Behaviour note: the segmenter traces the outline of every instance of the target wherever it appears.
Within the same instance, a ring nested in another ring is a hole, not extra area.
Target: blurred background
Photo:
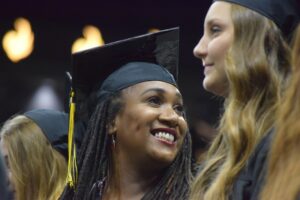
[[[204,120],[210,124],[214,124],[219,116],[220,99],[204,91],[202,87],[203,71],[201,61],[195,58],[192,52],[194,47],[200,39],[203,29],[203,21],[211,1],[189,0],[185,1],[163,0],[158,1],[102,0],[86,0],[82,1],[62,0],[43,1],[31,0],[12,0],[1,2],[0,13],[0,37],[1,41],[0,56],[0,103],[1,107],[0,118],[1,123],[14,114],[25,110],[42,107],[63,110],[65,94],[65,72],[70,71],[71,59],[71,52],[90,45],[100,45],[133,36],[146,33],[150,30],[163,29],[179,26],[181,28],[180,35],[180,54],[179,85],[184,97],[188,116],[191,126],[195,125],[200,120]]]

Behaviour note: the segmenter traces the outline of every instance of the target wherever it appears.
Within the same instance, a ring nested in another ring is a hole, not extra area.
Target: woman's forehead
[[[231,4],[226,2],[220,1],[216,1],[218,2],[214,2],[210,7],[208,11],[205,19],[205,23],[208,23],[214,20],[220,21],[224,21],[224,19],[227,19],[223,17],[230,17],[231,5]]]
[[[141,95],[145,94],[149,92],[153,92],[169,94],[174,94],[180,97],[181,97],[181,94],[177,87],[176,87],[173,85],[172,84],[161,81],[144,81],[146,82],[142,82],[129,87],[125,89],[124,88],[122,92],[123,94],[136,95]]]

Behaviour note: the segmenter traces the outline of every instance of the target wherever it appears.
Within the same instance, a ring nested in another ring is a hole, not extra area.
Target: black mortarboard
[[[257,12],[272,20],[281,30],[284,35],[286,36],[290,36],[295,28],[299,22],[300,17],[299,2],[297,4],[296,0],[213,0],[216,1],[224,1],[241,5]]]
[[[99,47],[76,53],[73,56],[73,76],[72,85],[77,98],[81,93],[90,94],[91,91],[97,90],[97,98],[101,97],[108,93],[115,92],[140,82],[155,80],[165,81],[176,86],[179,45],[179,28],[174,28],[143,35],[115,42]],[[170,71],[174,76],[174,77],[168,72]],[[100,90],[98,89],[102,86]]]
[[[68,133],[69,117],[66,113],[54,110],[42,109],[37,109],[35,110],[29,111],[24,113],[24,115],[36,123],[40,128],[53,147],[58,151],[66,158],[67,158],[68,153],[67,149]],[[77,134],[76,134],[76,143],[80,142],[81,135]]]

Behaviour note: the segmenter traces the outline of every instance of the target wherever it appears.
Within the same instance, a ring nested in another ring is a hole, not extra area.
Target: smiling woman
[[[276,122],[276,115],[289,77],[290,67],[290,49],[287,42],[288,37],[299,20],[299,13],[296,7],[296,0],[283,1],[279,0],[262,0],[258,1],[248,0],[214,0],[207,13],[204,24],[204,32],[194,51],[194,55],[202,61],[205,69],[204,88],[208,91],[225,98],[224,113],[219,124],[218,135],[210,147],[207,160],[202,170],[196,178],[192,188],[191,199],[218,200],[232,199],[237,200],[258,199],[259,190],[263,182],[265,161]]]
[[[122,94],[122,98],[125,104],[123,110],[117,115],[111,131],[117,133],[117,138],[118,142],[116,148],[121,149],[119,157],[122,156],[125,158],[118,158],[119,161],[123,160],[126,161],[126,157],[134,156],[136,164],[141,163],[145,164],[144,168],[145,172],[158,168],[157,170],[163,166],[168,166],[175,158],[181,147],[187,131],[187,124],[183,115],[183,104],[181,96],[177,88],[167,83],[159,81],[147,81],[135,85],[123,90]],[[153,163],[157,163],[155,168]],[[151,166],[151,170],[146,168]]]
[[[178,42],[178,29],[172,29],[132,38],[74,54],[73,59],[74,66],[73,83],[77,105],[76,119],[87,122],[87,129],[79,157],[79,177],[74,191],[68,187],[61,199],[187,199],[191,174],[190,170],[191,158],[191,140],[189,135],[183,107],[183,100],[174,77],[170,72],[177,76]]]
[[[233,23],[231,19],[230,8],[230,4],[224,2],[220,2],[212,5],[205,19],[204,27],[204,32],[203,36],[199,42],[194,49],[194,55],[202,60],[204,68],[204,73],[205,77],[203,81],[203,86],[206,90],[221,96],[226,96],[228,93],[228,81],[226,76],[225,67],[225,59],[228,51],[233,41],[234,36],[234,32]]]

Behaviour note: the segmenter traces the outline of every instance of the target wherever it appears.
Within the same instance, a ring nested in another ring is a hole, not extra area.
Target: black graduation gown
[[[274,130],[271,130],[262,140],[257,146],[248,161],[245,167],[241,171],[233,185],[232,192],[229,199],[234,200],[257,200],[260,192],[263,185],[267,164],[267,155],[270,148],[272,138],[274,134]]]

